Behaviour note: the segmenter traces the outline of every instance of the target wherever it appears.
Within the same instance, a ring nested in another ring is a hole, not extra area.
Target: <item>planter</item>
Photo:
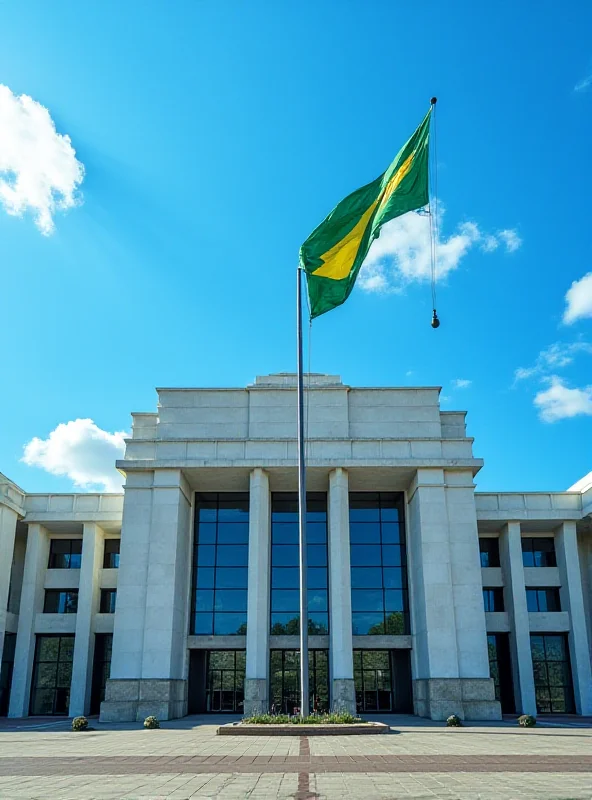
[[[382,734],[389,731],[389,726],[383,723],[375,722],[352,724],[327,724],[311,725],[289,724],[245,724],[241,722],[237,722],[220,726],[217,730],[217,735],[232,736],[286,736],[371,735]]]

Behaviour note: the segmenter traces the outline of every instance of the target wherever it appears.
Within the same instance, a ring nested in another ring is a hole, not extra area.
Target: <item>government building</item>
[[[164,720],[195,713],[273,710],[290,713],[299,708],[299,604],[295,374],[261,376],[245,388],[158,389],[157,411],[133,414],[132,434],[117,468],[122,476],[122,493],[28,494],[0,474],[0,716],[99,714],[103,721],[141,721],[151,713]],[[592,473],[566,492],[475,493],[475,477],[483,465],[465,428],[465,412],[441,412],[438,388],[361,388],[345,385],[336,375],[307,375],[308,614],[311,709],[343,708],[362,713],[409,713],[440,720],[453,713],[470,720],[499,720],[502,713],[591,714]]]

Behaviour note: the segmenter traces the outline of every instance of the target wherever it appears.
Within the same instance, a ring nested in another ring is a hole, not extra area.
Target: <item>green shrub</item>
[[[148,729],[156,729],[160,728],[160,724],[158,719],[154,716],[148,716],[144,721],[144,727]]]
[[[536,718],[531,715],[525,714],[518,717],[518,722],[519,726],[524,727],[532,727],[536,725]]]
[[[447,718],[446,723],[446,727],[462,727],[463,724],[459,716],[454,713]]]
[[[82,716],[77,716],[72,721],[72,731],[83,731],[88,729],[88,721],[86,717]]]
[[[361,718],[344,711],[337,711],[320,714],[312,714],[305,717],[295,716],[291,716],[284,714],[273,715],[268,713],[264,714],[257,714],[243,719],[243,724],[283,724],[306,725],[341,724],[358,724],[362,722]]]

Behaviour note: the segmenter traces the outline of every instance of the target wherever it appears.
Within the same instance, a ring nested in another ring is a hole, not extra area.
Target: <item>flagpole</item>
[[[298,416],[297,432],[298,460],[298,500],[299,546],[300,595],[300,685],[301,693],[300,714],[303,718],[309,714],[308,646],[307,570],[306,503],[305,435],[304,428],[303,352],[302,313],[302,269],[299,265],[297,272],[297,394]]]

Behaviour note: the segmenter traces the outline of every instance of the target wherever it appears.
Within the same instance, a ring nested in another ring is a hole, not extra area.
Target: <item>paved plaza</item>
[[[495,800],[514,798],[592,798],[592,728],[577,717],[565,723],[551,721],[531,729],[519,729],[515,722],[468,725],[461,729],[447,729],[440,723],[399,716],[380,718],[392,725],[390,734],[368,737],[217,737],[216,726],[229,719],[207,717],[191,717],[163,724],[160,730],[148,731],[135,724],[104,725],[92,720],[93,731],[71,733],[68,722],[39,719],[0,721],[0,798],[80,800],[159,800],[163,798],[277,798],[298,800],[344,798],[479,798]]]

